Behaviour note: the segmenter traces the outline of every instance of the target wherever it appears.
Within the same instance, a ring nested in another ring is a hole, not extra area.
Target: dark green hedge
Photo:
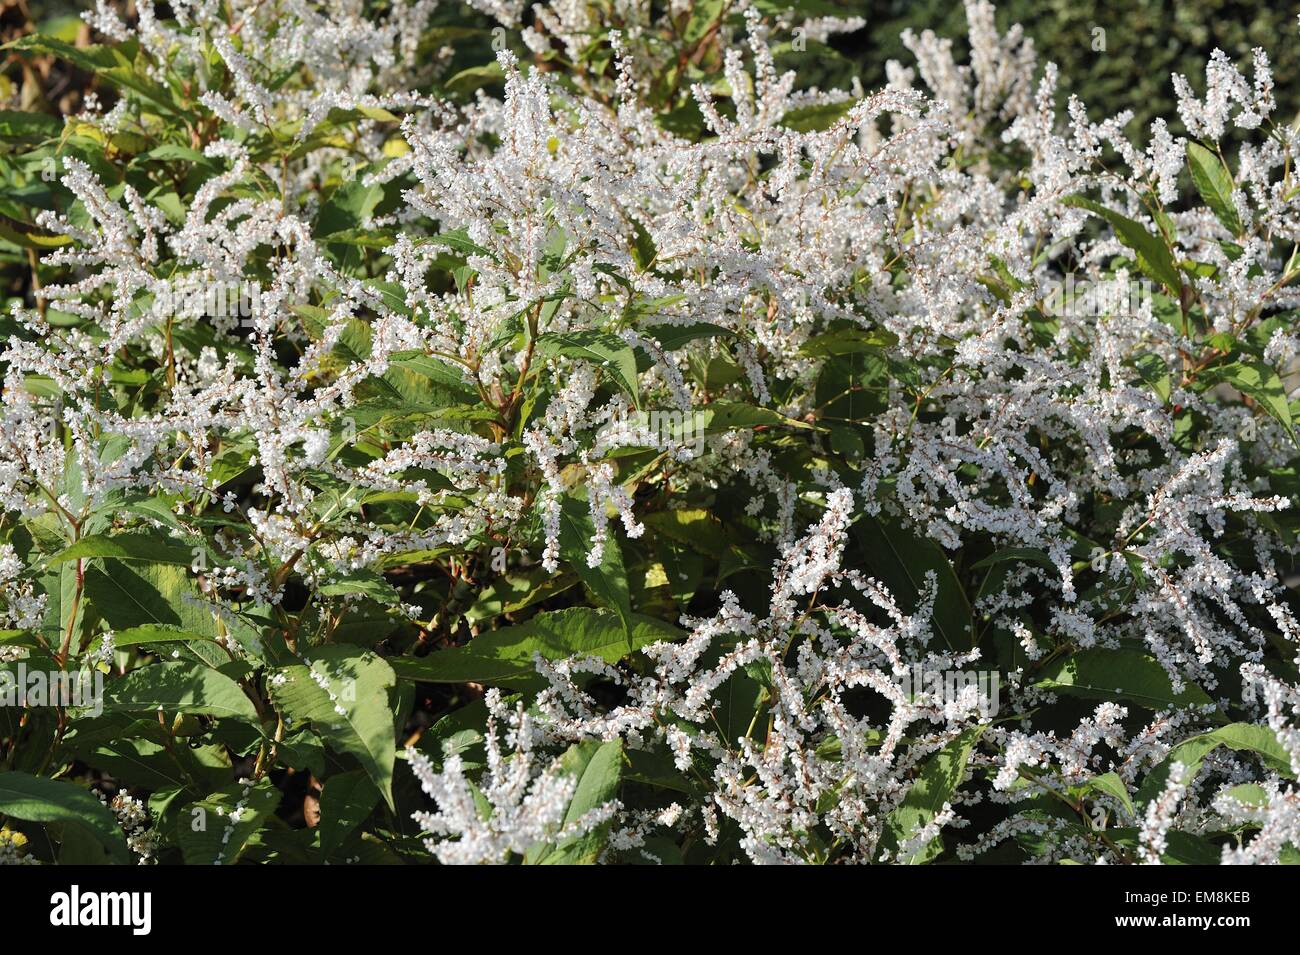
[[[1205,64],[1214,48],[1221,48],[1244,68],[1254,47],[1264,47],[1272,57],[1279,107],[1284,116],[1300,111],[1300,38],[1293,4],[1237,3],[1226,0],[1005,0],[997,5],[997,23],[1001,30],[1019,21],[1033,39],[1041,62],[1052,60],[1060,66],[1063,96],[1073,92],[1083,99],[1094,119],[1129,108],[1144,127],[1157,116],[1174,117],[1176,102],[1169,74],[1182,72],[1199,92],[1203,89]],[[884,63],[892,57],[910,66],[913,58],[897,37],[907,27],[918,33],[927,28],[954,39],[960,63],[964,58],[966,26],[963,4],[949,0],[890,0],[878,2],[844,4],[869,20],[866,29],[834,40],[834,46],[856,65],[867,88],[884,83]],[[1105,52],[1094,51],[1094,28],[1104,30]]]

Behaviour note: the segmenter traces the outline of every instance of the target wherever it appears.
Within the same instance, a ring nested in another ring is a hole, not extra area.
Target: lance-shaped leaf
[[[830,128],[846,116],[859,101],[855,99],[846,99],[836,102],[819,104],[795,108],[787,111],[780,120],[780,125],[797,132],[807,132],[822,131]]]
[[[491,619],[506,613],[514,613],[568,590],[578,583],[576,575],[565,573],[553,574],[539,566],[500,576],[479,594],[473,605],[465,613],[465,619],[472,624]]]
[[[1184,765],[1184,778],[1193,779],[1207,754],[1220,745],[1239,752],[1251,752],[1257,755],[1265,767],[1292,779],[1296,777],[1289,754],[1279,742],[1275,733],[1268,727],[1245,723],[1235,723],[1191,738],[1174,747],[1162,762],[1149,772],[1138,789],[1137,802],[1143,805],[1163,792],[1174,762]]]
[[[917,779],[902,802],[888,817],[882,841],[884,847],[893,854],[907,848],[906,856],[895,861],[904,864],[917,864],[929,861],[942,851],[942,843],[937,835],[919,845],[908,845],[942,810],[945,803],[949,803],[964,776],[971,751],[985,727],[973,727],[964,731],[925,763]]]
[[[151,625],[178,627],[201,636],[217,635],[212,613],[185,569],[176,565],[108,560],[101,567],[93,565],[85,572],[85,591],[94,608],[114,630]]]
[[[104,709],[108,711],[139,712],[191,713],[245,719],[257,724],[258,714],[251,700],[237,682],[220,672],[197,662],[175,661],[143,666],[114,681],[104,691]]]
[[[666,324],[658,324],[639,328],[638,332],[643,336],[655,340],[663,351],[675,351],[696,340],[720,337],[736,337],[734,332],[729,329],[709,323],[698,322],[694,323],[674,325]]]
[[[929,588],[928,575],[933,570],[937,587],[932,625],[936,633],[949,649],[964,649],[972,645],[971,610],[966,594],[947,556],[939,545],[928,538],[917,535],[890,519],[865,516],[851,530],[859,546],[867,570],[888,586],[891,592],[910,611],[917,605]]]
[[[109,535],[88,535],[49,559],[49,564],[54,565],[72,560],[99,558],[173,565],[190,566],[195,558],[193,550],[185,545],[156,532],[148,531],[136,531]]]
[[[561,771],[577,778],[577,784],[564,817],[563,827],[573,827],[589,813],[599,809],[617,797],[623,761],[621,739],[604,742],[591,741],[571,746],[561,758]],[[605,823],[581,834],[569,836],[556,844],[534,847],[525,855],[526,864],[567,865],[590,864],[595,863],[608,840],[609,823]]]
[[[629,587],[621,552],[612,526],[604,541],[600,565],[593,567],[588,563],[595,531],[587,502],[566,495],[561,506],[559,543],[561,556],[570,566],[599,602],[615,610],[622,621],[625,629],[630,631],[632,613]]]
[[[315,237],[323,237],[363,226],[383,197],[383,188],[378,184],[367,184],[359,178],[338,186],[329,199],[321,207],[312,231]]]
[[[476,389],[468,382],[460,369],[438,358],[418,352],[406,352],[391,360],[391,365],[409,370],[432,382],[439,391],[453,394],[462,402],[472,402],[478,399]]]
[[[732,430],[747,430],[764,426],[771,427],[781,426],[813,431],[813,426],[803,421],[789,417],[771,409],[731,401],[715,400],[706,405],[698,412],[693,421],[694,434],[704,433],[712,435]]]
[[[801,348],[802,353],[815,357],[824,357],[851,354],[867,351],[878,351],[898,344],[898,336],[884,329],[870,330],[859,328],[845,328],[812,337]]]
[[[324,784],[320,799],[320,820],[321,852],[328,857],[341,848],[348,836],[370,815],[379,799],[380,794],[366,773],[357,771],[331,775]]]
[[[1198,686],[1188,683],[1179,691],[1175,691],[1166,670],[1153,658],[1137,650],[1106,648],[1088,648],[1054,662],[1036,685],[1043,688],[1092,699],[1135,702],[1150,709],[1210,704],[1211,700]]]
[[[1063,204],[1085,209],[1106,219],[1111,225],[1118,239],[1126,246],[1134,251],[1139,268],[1150,277],[1159,282],[1175,297],[1180,295],[1182,283],[1178,270],[1169,249],[1163,241],[1137,222],[1096,202],[1075,194],[1062,200]]]
[[[295,727],[307,721],[332,749],[355,757],[369,775],[389,806],[393,808],[392,779],[395,756],[395,734],[389,693],[395,684],[394,671],[382,657],[355,646],[340,644],[311,649],[303,654],[307,665],[294,665],[278,669],[267,681],[273,701]]]
[[[95,838],[115,862],[123,863],[129,862],[129,852],[121,830],[107,808],[87,789],[73,783],[33,776],[22,772],[2,772],[0,776],[0,814],[31,822],[67,824],[78,827]]]
[[[1240,235],[1242,228],[1240,217],[1232,198],[1233,186],[1231,174],[1223,162],[1217,155],[1195,142],[1187,142],[1187,159],[1193,183],[1203,199],[1224,227],[1234,236]]]
[[[625,631],[618,616],[609,611],[583,607],[542,613],[524,623],[479,635],[463,647],[437,651],[419,659],[395,658],[392,663],[401,679],[437,683],[489,683],[521,688],[533,688],[543,684],[534,664],[534,653],[549,661],[577,655],[597,657],[609,663],[615,662],[633,650],[660,641],[673,641],[684,636],[682,631],[658,619],[638,614],[632,615],[630,631]]]
[[[113,639],[113,646],[118,649],[134,646],[141,646],[159,643],[187,643],[191,641],[216,641],[213,635],[198,634],[179,627],[161,624],[147,624],[116,632]]]
[[[250,839],[274,812],[281,799],[281,792],[264,776],[256,785],[236,783],[200,801],[182,807],[175,819],[176,842],[180,846],[185,863],[191,865],[235,864]]]
[[[328,584],[322,585],[318,593],[329,596],[342,596],[361,594],[385,605],[395,605],[400,602],[400,596],[390,583],[379,574],[364,569],[351,572]]]
[[[1128,814],[1130,819],[1136,818],[1136,811],[1126,786],[1121,778],[1114,772],[1108,772],[1094,778],[1088,782],[1087,787],[1097,792],[1107,794],[1118,800]]]
[[[1271,416],[1289,429],[1294,425],[1287,397],[1287,390],[1276,370],[1263,362],[1235,362],[1206,370],[1201,376],[1204,383],[1225,382],[1251,398]]]
[[[640,400],[635,353],[627,343],[613,333],[591,330],[544,334],[538,337],[536,344],[538,354],[542,356],[562,356],[581,359],[591,362],[608,374],[639,408]]]

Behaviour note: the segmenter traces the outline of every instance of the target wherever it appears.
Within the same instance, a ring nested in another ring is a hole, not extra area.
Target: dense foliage
[[[1227,0],[1006,0],[997,7],[996,22],[1004,29],[1021,23],[1042,60],[1057,63],[1067,93],[1078,94],[1095,114],[1107,116],[1129,109],[1135,114],[1133,129],[1146,129],[1153,119],[1164,117],[1173,129],[1179,125],[1175,90],[1169,81],[1172,73],[1197,77],[1216,48],[1235,58],[1248,58],[1255,47],[1268,49],[1277,81],[1277,113],[1288,121],[1300,110],[1300,47],[1278,40],[1292,34],[1296,12],[1285,5]],[[866,7],[867,28],[833,39],[832,44],[862,75],[867,85],[883,80],[888,59],[906,61],[909,53],[902,35],[907,29],[918,35],[928,29],[943,37],[953,37],[956,50],[965,51],[963,5],[939,0],[872,0]]]
[[[4,48],[25,69],[83,85],[85,101],[63,118],[13,100],[0,115],[0,261],[12,279],[0,350],[0,858],[6,861],[317,862],[1290,862],[1300,858],[1300,624],[1293,590],[1300,457],[1288,376],[1298,352],[1299,133],[1276,112],[1269,58],[1259,49],[1245,72],[1217,53],[1198,77],[1171,79],[1181,129],[1093,117],[1077,98],[1057,114],[1057,72],[983,0],[967,2],[969,65],[935,34],[913,34],[883,88],[810,89],[776,66],[853,26],[813,0],[675,0],[667,5],[498,1],[136,0],[127,19],[101,1],[87,35],[24,33]]]

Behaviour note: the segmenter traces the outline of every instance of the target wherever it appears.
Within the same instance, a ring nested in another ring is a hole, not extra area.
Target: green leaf
[[[838,102],[817,104],[788,110],[781,118],[780,125],[797,132],[810,132],[826,130],[833,126],[848,114],[857,103],[857,99],[850,98]]]
[[[1161,854],[1161,862],[1165,865],[1187,865],[1204,866],[1221,864],[1221,850],[1205,837],[1172,828],[1166,835],[1167,846]],[[1106,830],[1108,837],[1117,844],[1136,852],[1140,842],[1139,830],[1132,828],[1113,828]]]
[[[114,862],[128,863],[130,854],[121,830],[108,809],[90,791],[70,782],[37,777],[20,772],[2,772],[0,776],[0,814],[31,822],[69,824],[80,828],[94,837],[105,849]]]
[[[682,631],[656,618],[633,614],[630,631],[625,630],[619,618],[611,612],[587,607],[576,607],[540,614],[524,623],[480,634],[463,647],[436,651],[423,658],[395,658],[391,661],[399,677],[420,682],[505,684],[512,687],[529,688],[543,685],[532,660],[535,653],[548,660],[562,659],[576,655],[597,657],[609,663],[617,662],[631,651],[658,641],[672,641],[685,636]]]
[[[379,799],[380,794],[366,773],[361,771],[351,771],[330,776],[324,783],[320,799],[320,846],[323,854],[328,858],[342,847],[348,836],[370,815]]]
[[[165,499],[143,495],[132,495],[121,498],[107,499],[96,511],[103,510],[116,517],[124,511],[142,516],[151,521],[162,523],[178,531],[183,529],[172,508],[172,504]]]
[[[46,113],[8,110],[0,110],[0,139],[11,142],[25,142],[34,143],[58,137],[63,127],[61,119]]]
[[[633,219],[632,224],[634,232],[634,240],[632,250],[634,260],[639,271],[645,271],[652,265],[657,255],[657,250],[652,237],[639,219]]]
[[[236,783],[200,801],[181,807],[175,818],[175,835],[186,865],[234,864],[252,837],[272,815],[280,802],[282,793],[265,777],[253,785]]]
[[[357,759],[380,791],[389,807],[393,808],[392,779],[395,756],[395,735],[390,697],[395,681],[393,669],[382,657],[354,646],[339,644],[311,649],[302,654],[308,665],[292,665],[276,671],[267,682],[273,701],[295,727],[305,721],[333,748]]]
[[[455,74],[444,83],[444,87],[447,91],[464,94],[471,93],[483,87],[504,82],[504,73],[499,63],[493,62],[485,65],[470,67]]]
[[[328,200],[320,209],[313,230],[313,235],[318,238],[362,227],[368,220],[383,197],[383,187],[377,183],[366,185],[359,174],[358,178],[345,183],[336,188]]]
[[[1048,569],[1055,571],[1056,567],[1047,553],[1039,548],[1023,547],[1011,547],[1003,549],[969,566],[971,570],[978,570],[992,567],[998,563],[1005,561],[1036,563]]]
[[[257,725],[258,713],[251,700],[238,683],[218,671],[197,662],[170,661],[143,666],[112,682],[105,690],[104,707],[105,711],[189,713],[244,719]]]
[[[577,786],[566,811],[563,826],[572,826],[588,813],[599,808],[617,797],[623,760],[622,741],[618,739],[606,742],[589,741],[571,746],[561,758],[561,771],[578,779]],[[530,849],[525,858],[527,864],[561,865],[594,864],[608,841],[609,827],[608,822],[587,833],[566,839],[555,845]]]
[[[30,648],[39,648],[40,645],[31,631],[23,630],[0,630],[0,644],[11,646],[22,646]]]
[[[736,337],[734,332],[729,329],[710,323],[699,322],[681,325],[657,324],[638,328],[638,334],[655,340],[663,351],[674,351],[697,340],[721,337]]]
[[[746,430],[766,426],[782,426],[811,431],[813,426],[770,409],[733,401],[715,400],[704,406],[697,414],[695,433],[715,434],[730,430]]]
[[[1269,795],[1263,787],[1257,784],[1240,784],[1223,791],[1220,795],[1259,809],[1265,808],[1269,801]]]
[[[860,328],[845,328],[812,337],[801,348],[802,353],[815,357],[825,357],[857,353],[867,351],[879,351],[897,344],[899,337],[885,330],[868,330]]]
[[[466,620],[473,624],[507,613],[514,613],[568,590],[579,582],[575,574],[564,573],[554,574],[539,566],[501,576],[480,593],[473,604],[464,614]]]
[[[927,572],[933,571],[938,586],[932,624],[937,635],[949,649],[967,649],[972,646],[971,613],[969,602],[948,558],[939,545],[927,538],[920,537],[890,520],[865,516],[854,525],[852,530],[868,570],[889,587],[895,598],[909,605],[904,609],[913,610],[926,586]]]
[[[1240,218],[1232,198],[1233,186],[1231,174],[1219,156],[1195,142],[1188,141],[1186,148],[1188,163],[1193,183],[1203,199],[1224,227],[1234,236],[1240,235],[1243,230]]]
[[[689,546],[664,535],[654,541],[655,551],[664,569],[668,588],[681,611],[685,612],[699,587],[703,576],[704,566],[703,555]]]
[[[727,6],[724,0],[696,0],[690,6],[690,14],[683,36],[687,43],[693,45],[705,37],[716,22],[720,20]]]
[[[623,622],[625,631],[630,632],[632,612],[629,587],[620,549],[612,527],[604,540],[601,563],[595,567],[589,566],[588,557],[595,531],[587,503],[566,494],[561,503],[559,543],[561,558],[566,561],[600,603],[615,610]]]
[[[1097,791],[1114,797],[1122,804],[1128,813],[1130,818],[1136,818],[1136,811],[1126,786],[1121,778],[1114,772],[1108,772],[1090,780],[1088,786]]]
[[[1143,382],[1164,402],[1168,402],[1171,394],[1172,384],[1168,369],[1163,359],[1154,353],[1148,353],[1138,357],[1133,363]]]
[[[685,509],[674,508],[663,511],[658,511],[645,515],[643,522],[661,534],[688,546],[705,555],[718,559],[722,558],[732,546],[725,527],[715,516],[703,509]]]
[[[355,594],[361,594],[381,604],[392,606],[400,603],[400,596],[396,590],[383,576],[372,571],[361,569],[352,572],[330,583],[317,588],[320,594],[328,596],[341,596]]]
[[[71,629],[75,636],[82,634],[87,614],[87,601],[77,599],[77,565],[73,563],[64,563],[40,578],[40,582],[48,597],[45,615],[42,622],[42,630],[56,642]],[[87,572],[87,581],[91,575]]]
[[[50,236],[31,231],[16,229],[0,221],[0,238],[21,248],[34,249],[43,249],[56,248],[69,244],[72,240],[64,236]],[[30,375],[26,378],[25,383],[28,389],[34,393],[54,388],[52,380],[41,376]]]
[[[458,397],[459,401],[472,403],[478,401],[478,394],[474,387],[454,365],[434,357],[420,353],[409,353],[404,356],[390,359],[390,365],[410,370],[432,382],[437,389],[451,393]]]
[[[1167,832],[1167,847],[1160,857],[1163,864],[1203,866],[1217,865],[1221,863],[1222,856],[1221,849],[1204,836],[1174,829]]]
[[[416,244],[432,243],[442,245],[464,256],[474,255],[490,258],[495,258],[494,254],[488,249],[476,243],[469,239],[467,230],[462,228],[416,240]]]
[[[1275,733],[1268,727],[1245,723],[1233,723],[1210,732],[1193,737],[1174,747],[1162,762],[1148,773],[1138,790],[1137,802],[1144,805],[1164,791],[1173,763],[1183,763],[1186,778],[1190,779],[1199,769],[1206,755],[1221,744],[1235,751],[1248,751],[1259,755],[1265,767],[1291,779],[1296,778],[1289,754],[1279,742]]]
[[[214,641],[216,637],[209,635],[197,634],[179,627],[159,624],[147,624],[125,629],[114,634],[113,643],[114,647],[120,649],[135,646],[145,646],[160,643],[200,641]]]
[[[536,344],[538,355],[545,357],[561,356],[586,360],[596,365],[606,372],[640,409],[640,400],[635,353],[627,343],[613,333],[591,330],[558,333],[547,333],[538,337]]]
[[[190,567],[194,560],[194,553],[192,549],[161,534],[148,531],[137,531],[108,535],[95,534],[86,536],[49,559],[49,563],[53,565],[72,560],[100,558],[174,565]]]
[[[64,60],[88,72],[95,72],[129,62],[124,53],[120,53],[111,47],[99,45],[78,47],[51,36],[36,34],[29,34],[4,45],[0,49],[30,51],[51,55]]]
[[[1119,241],[1135,252],[1138,266],[1147,275],[1160,283],[1176,297],[1181,294],[1182,280],[1169,249],[1162,240],[1149,232],[1140,224],[1096,202],[1077,195],[1064,197],[1061,204],[1085,209],[1106,219],[1111,225]]]
[[[188,790],[195,799],[231,780],[231,763],[225,747],[208,744],[182,743],[169,738],[169,730],[160,725],[155,714],[128,717],[124,714],[111,714],[94,721],[83,721],[71,740],[71,749],[77,758],[112,776],[119,785],[146,788],[157,791],[163,789]],[[94,730],[101,725],[106,738]]]
[[[933,820],[946,802],[950,802],[964,776],[971,751],[985,727],[973,727],[966,730],[925,762],[917,779],[900,805],[891,812],[886,822],[882,843],[891,853],[896,852]],[[937,836],[924,844],[913,849],[907,857],[896,861],[905,864],[920,864],[931,860],[942,851],[942,839]]]
[[[157,83],[135,65],[138,48],[136,41],[107,45],[75,46],[54,37],[31,33],[7,44],[2,48],[50,54],[66,61],[85,71],[95,73],[117,86],[135,93],[152,107],[163,113],[184,117],[189,115],[177,105],[169,89]]]
[[[1207,384],[1226,382],[1253,399],[1270,415],[1289,429],[1294,425],[1286,393],[1286,388],[1276,370],[1264,362],[1237,362],[1208,369],[1202,375],[1202,381]]]
[[[115,631],[152,624],[175,626],[202,635],[215,635],[216,631],[210,612],[204,608],[202,597],[189,579],[185,570],[175,565],[141,564],[124,561],[108,561],[102,567],[92,566],[85,572],[85,591],[93,606]]]
[[[1113,701],[1131,701],[1150,709],[1204,705],[1213,702],[1200,688],[1189,682],[1181,692],[1175,692],[1164,668],[1152,657],[1137,650],[1102,648],[1089,648],[1053,662],[1035,686],[1086,698]]]

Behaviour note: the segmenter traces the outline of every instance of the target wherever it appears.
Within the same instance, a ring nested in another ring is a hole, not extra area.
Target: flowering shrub
[[[1058,78],[1018,29],[999,35],[988,2],[969,0],[970,64],[933,34],[911,35],[885,89],[803,89],[773,56],[861,25],[804,0],[677,0],[665,6],[443,0],[230,2],[137,0],[130,23],[100,0],[93,45],[31,32],[5,50],[86,78],[88,93],[77,115],[0,112],[0,255],[13,282],[4,327],[0,475],[0,861],[583,862],[1293,862],[1300,858],[1300,625],[1289,580],[1296,552],[1297,441],[1288,375],[1298,352],[1299,133],[1276,120],[1265,52],[1245,71],[1217,55],[1200,78],[1172,78],[1187,139],[1053,106]]]

